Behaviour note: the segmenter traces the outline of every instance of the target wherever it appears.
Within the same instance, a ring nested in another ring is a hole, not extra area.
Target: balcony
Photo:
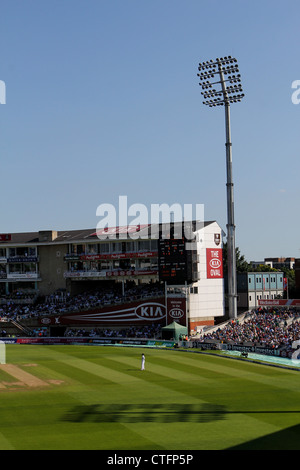
[[[31,272],[23,273],[16,272],[12,273],[7,273],[6,275],[6,279],[9,281],[14,281],[33,280],[40,280],[40,273],[36,272]],[[0,279],[3,279],[1,276]]]
[[[22,255],[20,256],[10,256],[7,258],[7,262],[10,263],[36,263],[39,261],[39,257],[37,256]]]
[[[105,253],[99,254],[95,254],[89,253],[91,254],[83,253],[79,254],[71,253],[65,255],[65,261],[87,261],[110,260],[118,260],[129,259],[152,258],[158,258],[158,251],[156,250],[151,251],[150,249],[146,251],[124,252]]]
[[[122,269],[95,271],[64,271],[64,278],[79,279],[85,279],[98,278],[109,279],[119,277],[130,276],[128,277],[135,276],[158,275],[158,268],[152,268],[150,269]]]

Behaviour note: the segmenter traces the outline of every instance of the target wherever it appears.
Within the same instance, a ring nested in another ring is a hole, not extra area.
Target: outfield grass
[[[241,449],[300,449],[300,372],[205,354],[167,350],[93,346],[63,346],[7,345],[7,365],[0,370],[0,450],[10,449],[51,450],[59,449],[98,450],[200,450]],[[140,371],[142,351],[146,356],[146,371]],[[39,378],[38,384],[29,379]],[[22,375],[17,377],[11,374],[17,372]]]

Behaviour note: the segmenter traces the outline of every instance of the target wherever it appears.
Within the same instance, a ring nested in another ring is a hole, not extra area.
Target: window
[[[151,258],[151,269],[158,269],[158,259],[156,258]]]
[[[20,263],[14,263],[9,265],[9,273],[22,273],[22,264]]]
[[[132,242],[128,242],[124,243],[125,247],[125,250],[122,250],[128,253],[136,251],[135,250],[135,246],[133,245],[135,245],[134,241],[130,241]]]
[[[76,255],[85,254],[85,246],[80,244],[74,244],[73,246],[72,244],[71,251],[72,249],[72,254],[78,254]]]
[[[83,271],[83,262],[79,261],[79,262],[70,263],[70,270],[73,271]]]
[[[16,256],[16,248],[9,248],[9,257],[12,257]]]
[[[9,266],[9,273],[12,274],[17,274],[36,273],[37,271],[36,264],[34,263],[11,263]]]
[[[28,250],[28,255],[31,256],[36,256],[37,252],[36,247],[29,247]]]
[[[108,261],[104,260],[102,262],[101,260],[100,267],[101,265],[101,270],[109,270],[110,268],[110,262],[107,260]]]
[[[90,263],[90,267],[89,270],[95,272],[99,271],[98,270],[98,262],[93,261]]]
[[[150,243],[150,247],[152,251],[156,251],[158,248],[158,241],[156,240],[151,240]]]
[[[97,254],[98,252],[98,245],[96,244],[88,244],[87,247],[87,253],[90,254]]]
[[[109,253],[110,251],[110,244],[108,243],[101,243],[99,247],[100,249],[100,253]]]
[[[112,252],[116,253],[117,252],[122,252],[122,242],[113,242],[112,245]]]
[[[139,263],[139,267],[142,269],[149,269],[151,265],[151,260],[149,259],[143,259],[145,260],[140,260]]]
[[[23,266],[23,272],[26,273],[35,273],[36,271],[36,264],[34,263],[24,263]]]
[[[138,246],[138,250],[141,251],[149,251],[151,246],[150,241],[148,240],[144,240],[146,241],[139,241]]]

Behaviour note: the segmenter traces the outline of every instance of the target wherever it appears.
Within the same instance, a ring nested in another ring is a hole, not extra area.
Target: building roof
[[[81,242],[101,240],[101,233],[104,241],[110,235],[116,234],[116,239],[122,239],[122,237],[118,235],[125,233],[138,233],[139,237],[137,238],[146,239],[149,234],[149,229],[151,226],[151,233],[152,238],[156,237],[163,224],[146,224],[141,226],[128,226],[124,231],[124,227],[118,227],[106,229],[101,231],[94,228],[89,229],[57,231],[51,230],[43,230],[36,232],[26,232],[20,233],[0,234],[0,246],[9,246],[35,244],[56,244]],[[206,221],[202,223],[205,228],[216,221]],[[176,222],[174,226],[182,226],[182,222]],[[193,229],[194,231],[197,223],[193,220]],[[168,227],[169,223],[164,225]]]

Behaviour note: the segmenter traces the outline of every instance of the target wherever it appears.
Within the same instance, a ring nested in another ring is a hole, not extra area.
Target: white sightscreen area
[[[6,364],[6,344],[2,341],[0,341],[0,364]]]

